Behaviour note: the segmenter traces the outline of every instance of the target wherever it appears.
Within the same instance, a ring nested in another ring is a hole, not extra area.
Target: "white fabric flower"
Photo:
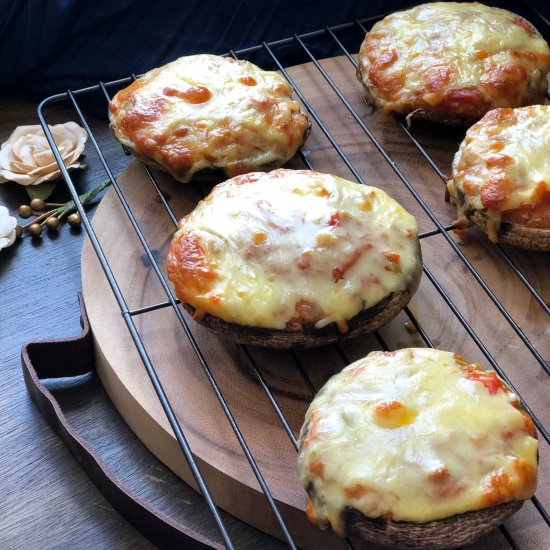
[[[17,127],[6,142],[2,144],[0,151],[0,183],[8,181],[14,181],[22,185],[37,185],[43,182],[57,178],[60,174],[60,170],[41,126],[37,125]],[[67,123],[50,126],[56,144],[67,168],[74,168],[78,166],[78,158],[82,154],[87,137],[86,131],[74,122]]]
[[[16,229],[17,223],[16,218],[9,215],[8,209],[4,206],[0,205],[0,250],[13,244],[16,238]]]

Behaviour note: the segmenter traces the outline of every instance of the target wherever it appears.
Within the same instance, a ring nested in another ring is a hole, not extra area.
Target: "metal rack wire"
[[[38,108],[39,118],[82,219],[92,245],[118,304],[127,327],[192,473],[218,528],[221,539],[227,548],[234,548],[234,544],[193,456],[192,451],[159,378],[134,321],[134,317],[163,308],[172,308],[182,329],[189,341],[252,470],[290,547],[296,549],[296,544],[287,526],[241,431],[204,355],[190,329],[179,303],[164,276],[157,260],[112,172],[79,102],[80,96],[101,93],[107,103],[111,97],[109,91],[130,83],[136,76],[122,79],[56,95],[44,100]],[[50,104],[57,101],[69,101],[85,129],[105,171],[156,275],[166,296],[166,300],[136,309],[130,309],[87,215],[79,199],[71,178],[63,163],[48,126],[44,110]],[[310,43],[312,39],[328,40],[349,60],[351,71],[358,64],[341,37],[342,32],[365,33],[366,26],[383,16],[378,16],[324,29],[228,53],[238,59],[260,53],[268,57],[293,86],[298,97],[343,162],[359,182],[365,183],[362,175],[284,67],[277,53],[277,48],[294,46],[306,60],[311,62],[356,123],[385,160],[436,228],[420,234],[420,240],[440,235],[464,265],[475,282],[480,287],[540,366],[550,375],[550,367],[542,355],[449,234],[454,226],[443,224],[409,179],[376,137],[315,56]],[[423,266],[425,277],[490,364],[514,391],[519,393],[480,337],[476,333],[439,280],[428,267]],[[246,346],[240,346],[294,448],[298,450],[297,440],[273,391],[262,373],[262,369]],[[504,248],[498,245],[494,248],[545,313],[550,317],[550,308],[522,270]],[[415,135],[404,123],[396,119],[396,123],[444,183],[447,178]],[[174,225],[177,219],[150,169],[144,165],[144,170]],[[403,310],[427,347],[434,347],[432,340],[414,313],[407,307]],[[546,443],[550,443],[550,434],[527,402],[521,397],[523,406],[532,416],[536,426]],[[290,351],[297,368],[312,396],[317,390],[296,354]],[[550,516],[535,495],[532,502],[550,529]],[[502,533],[512,548],[519,547],[505,526],[500,526]],[[346,351],[337,344],[335,348],[343,366],[349,363]],[[388,346],[380,332],[376,332],[375,337],[380,347],[387,350]],[[307,157],[300,151],[299,157],[307,168],[313,168]],[[550,24],[540,16],[546,28],[550,33]]]

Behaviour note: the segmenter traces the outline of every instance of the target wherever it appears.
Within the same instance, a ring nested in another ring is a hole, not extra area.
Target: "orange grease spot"
[[[505,147],[505,143],[504,142],[499,140],[495,140],[489,145],[490,149],[494,150],[495,151],[500,151]]]
[[[516,184],[513,179],[508,178],[503,174],[497,173],[488,179],[484,184],[481,191],[481,200],[484,207],[490,210],[499,212],[505,210],[505,205],[514,189],[516,188]]]
[[[308,469],[310,473],[313,473],[318,475],[322,475],[324,471],[325,465],[325,463],[321,460],[313,460],[309,465]]]
[[[212,288],[212,284],[216,278],[216,273],[207,260],[200,236],[192,232],[183,234],[173,240],[167,257],[166,264],[169,277],[175,286],[176,292],[181,301],[187,302],[198,295],[207,293]]]
[[[148,123],[153,122],[159,119],[168,106],[168,101],[162,97],[143,97],[137,94],[133,98],[133,104],[126,109],[125,115],[118,120],[119,129],[131,137],[134,136],[136,131]]]
[[[464,191],[467,195],[474,196],[472,195],[477,195],[479,191],[477,185],[475,185],[475,183],[470,180],[465,180],[463,184]]]
[[[384,251],[383,253],[386,258],[391,262],[399,263],[400,259],[400,254],[393,251]]]
[[[517,118],[513,108],[497,108],[492,110],[485,114],[483,118],[484,122],[493,121],[499,123],[505,121],[509,121],[510,124],[514,123]]]
[[[536,484],[537,476],[537,470],[530,464],[523,460],[519,458],[515,457],[513,460],[518,476],[522,481],[521,485],[527,488],[534,488]]]
[[[480,382],[486,387],[490,395],[494,395],[500,390],[506,391],[506,387],[498,377],[495,371],[484,371],[476,365],[470,364],[468,365],[461,365],[461,370],[466,373],[466,377],[468,380]]]
[[[252,231],[252,241],[257,244],[261,244],[267,240],[268,234],[263,230],[259,229]]]
[[[344,486],[344,492],[345,496],[349,499],[359,499],[364,496],[367,492],[367,487],[360,483],[353,483],[355,484]]]
[[[319,522],[317,516],[315,512],[315,508],[312,500],[308,495],[306,502],[306,514],[309,520],[313,523],[317,523]]]
[[[330,194],[330,192],[324,187],[320,187],[316,189],[314,193],[315,195],[323,197],[331,195]]]
[[[446,499],[455,497],[464,490],[464,486],[451,476],[447,468],[443,467],[444,468],[439,468],[429,474],[428,479],[432,486],[434,492],[437,497]]]
[[[378,402],[375,406],[373,412],[373,419],[377,425],[383,428],[391,429],[400,428],[412,422],[416,415],[402,402],[396,399],[389,399]]]
[[[257,83],[257,81],[251,76],[248,75],[246,76],[241,77],[237,80],[241,83],[247,86],[255,86]]]
[[[427,92],[433,92],[431,93],[440,91],[446,87],[449,82],[452,71],[450,65],[448,65],[446,61],[440,61],[440,62],[429,67],[426,71],[424,78]]]
[[[183,137],[187,136],[189,132],[189,128],[185,126],[181,125],[180,125],[173,129],[172,134],[173,136],[178,137]]]
[[[169,86],[164,88],[163,91],[164,95],[169,96],[174,96],[193,104],[201,104],[212,98],[212,92],[208,88],[199,85],[197,86],[192,86],[186,89]]]
[[[525,429],[530,436],[534,438],[536,438],[537,434],[536,433],[536,428],[534,423],[531,417],[526,411],[522,410],[521,411],[524,421],[524,425]]]
[[[387,70],[398,58],[398,54],[395,49],[391,49],[386,52],[376,57],[369,69],[368,74],[370,80],[377,90],[388,97],[390,97],[400,90],[405,85],[405,76],[402,71],[396,71],[388,72]]]
[[[483,500],[487,506],[495,506],[504,502],[510,499],[513,493],[514,486],[506,472],[496,471],[489,476],[485,483],[486,488],[483,494]]]
[[[487,158],[486,163],[486,168],[500,168],[509,166],[513,164],[514,160],[513,158],[507,155],[503,154],[494,155]]]
[[[489,94],[494,96],[501,100],[505,98],[511,102],[515,102],[523,95],[525,84],[528,80],[528,75],[526,67],[521,64],[511,64],[507,65],[497,65],[490,67],[480,79],[481,84],[485,87]]]

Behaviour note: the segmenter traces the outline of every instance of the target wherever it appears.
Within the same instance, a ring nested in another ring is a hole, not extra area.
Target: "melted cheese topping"
[[[181,58],[160,68],[148,72],[114,97],[109,106],[112,130],[121,143],[141,156],[153,160],[180,181],[188,182],[197,171],[207,168],[221,168],[230,176],[258,169],[278,167],[289,160],[303,143],[308,126],[307,116],[300,111],[300,105],[292,99],[292,89],[283,77],[274,72],[267,72],[248,62],[208,55],[197,55]]]
[[[173,240],[167,260],[168,272],[179,298],[201,311],[210,313],[228,322],[264,328],[283,329],[293,325],[313,325],[318,329],[335,322],[344,333],[347,320],[378,303],[393,292],[417,288],[421,266],[416,220],[395,201],[379,189],[354,183],[334,176],[310,171],[298,171],[279,169],[266,174],[254,173],[238,177],[216,186],[191,214],[182,220]]]
[[[394,352],[373,352],[332,377],[317,395],[309,407],[300,436],[301,449],[298,461],[300,477],[310,496],[308,515],[317,524],[329,522],[337,532],[344,533],[343,514],[346,507],[357,509],[364,515],[373,518],[382,517],[396,521],[425,522],[532,496],[536,488],[537,456],[536,432],[531,418],[519,408],[519,400],[500,380],[493,371],[484,371],[477,365],[470,365],[450,352],[428,349],[404,349]]]
[[[546,76],[550,69],[550,51],[546,42],[531,24],[519,16],[505,10],[476,3],[441,2],[420,5],[408,10],[392,14],[374,25],[361,46],[358,76],[363,83],[369,100],[386,111],[393,111],[403,114],[419,109],[430,112],[462,117],[480,117],[493,107],[512,107],[544,102],[544,96],[548,86]]]
[[[550,229],[550,128],[550,106],[538,105],[516,109],[499,109],[491,111],[481,120],[469,129],[455,156],[453,164],[453,178],[448,185],[449,190],[459,206],[459,216],[467,216],[474,210],[485,211],[491,221],[491,236],[494,241],[501,220],[539,229]]]

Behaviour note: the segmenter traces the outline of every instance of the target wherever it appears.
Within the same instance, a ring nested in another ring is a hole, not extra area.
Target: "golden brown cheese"
[[[203,54],[183,57],[162,67],[150,71],[116,94],[109,106],[111,127],[118,140],[140,158],[166,170],[181,182],[187,182],[198,172],[204,169],[221,169],[231,176],[255,170],[281,166],[293,156],[304,141],[308,128],[308,121],[297,102],[292,99],[292,89],[283,77],[274,72],[264,71],[249,62]]]
[[[307,510],[310,519],[319,524],[330,523],[339,534],[344,532],[343,515],[345,508],[355,508],[367,517],[422,523],[492,506],[512,500],[524,500],[534,495],[537,475],[537,441],[533,421],[519,406],[519,400],[493,371],[483,371],[479,365],[471,365],[453,353],[432,349],[412,348],[389,352],[373,352],[332,377],[317,395],[309,407],[301,432],[298,465],[301,481],[310,495]]]
[[[378,303],[393,292],[409,289],[416,290],[421,266],[416,220],[382,190],[358,184],[330,175],[305,170],[299,171],[279,169],[266,174],[254,173],[234,178],[215,187],[209,196],[198,204],[194,211],[182,220],[174,237],[167,260],[168,273],[175,286],[177,296],[201,312],[206,312],[231,323],[273,329],[284,329],[295,324],[312,325],[319,329],[334,322],[345,333],[347,320]]]
[[[550,229],[550,106],[538,105],[515,109],[496,109],[486,114],[484,118],[469,129],[455,156],[453,164],[453,178],[448,185],[449,190],[459,206],[459,217],[466,216],[476,210],[487,213],[491,222],[488,227],[489,236],[495,241],[501,220],[537,229]]]
[[[548,85],[547,75],[550,70],[550,51],[546,42],[532,25],[521,17],[508,11],[475,3],[436,2],[417,6],[408,10],[392,14],[376,24],[367,34],[360,50],[358,76],[363,84],[369,101],[385,111],[406,114],[418,109],[434,115],[449,115],[462,118],[478,118],[494,107],[514,107],[543,102]]]

